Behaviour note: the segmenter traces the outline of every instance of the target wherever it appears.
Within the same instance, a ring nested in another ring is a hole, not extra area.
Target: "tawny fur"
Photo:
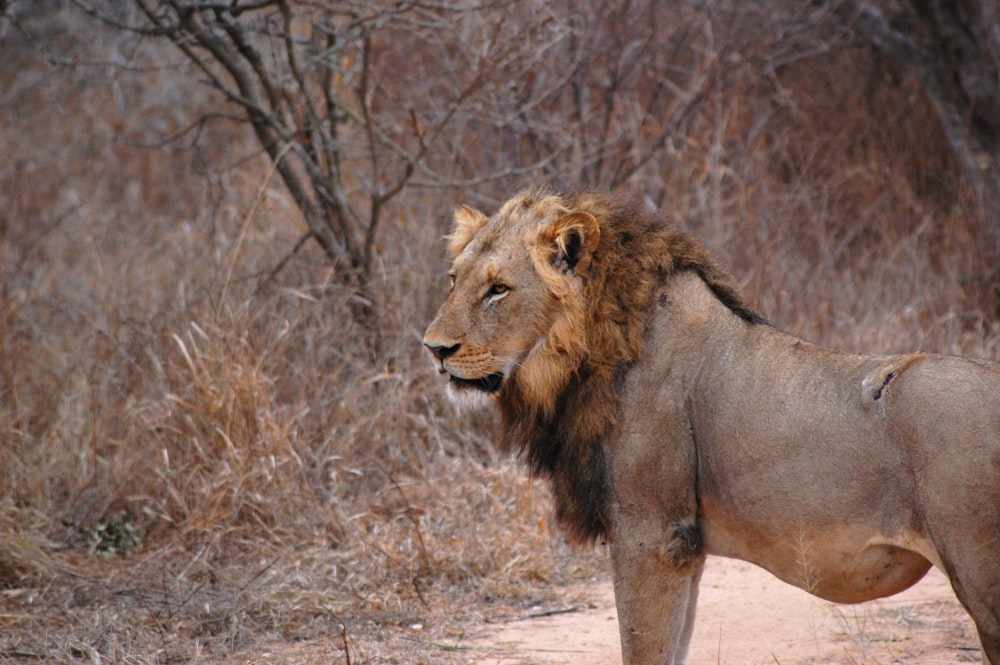
[[[761,565],[783,580],[833,602],[857,602],[893,594],[918,581],[933,564],[943,570],[976,624],[986,657],[1000,665],[1000,368],[990,363],[937,355],[869,356],[820,349],[762,322],[741,298],[732,280],[700,246],[661,215],[628,201],[593,193],[564,196],[534,190],[515,197],[490,218],[468,207],[457,210],[449,247],[453,260],[453,288],[423,338],[456,401],[498,404],[503,418],[499,445],[520,451],[534,472],[551,479],[558,519],[576,540],[606,539],[610,547],[624,663],[684,664],[693,626],[698,582],[707,554],[735,557]]]

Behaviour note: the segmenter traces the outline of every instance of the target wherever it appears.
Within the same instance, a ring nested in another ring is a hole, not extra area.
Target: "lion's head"
[[[727,277],[702,248],[666,220],[638,204],[597,194],[558,195],[542,191],[527,191],[509,200],[492,218],[466,206],[457,211],[449,245],[453,261],[450,293],[423,338],[440,372],[449,375],[449,393],[458,404],[483,404],[494,398],[504,416],[500,445],[524,451],[533,470],[553,478],[558,516],[579,539],[595,538],[605,532],[606,473],[601,445],[617,421],[619,406],[616,387],[627,369],[640,359],[648,313],[656,288],[675,270],[695,270],[726,304],[745,317],[752,317]]]
[[[481,403],[484,396],[519,393],[523,399],[551,413],[559,392],[586,354],[584,276],[601,234],[597,219],[587,211],[571,211],[560,197],[525,195],[510,201],[491,219],[466,206],[455,214],[456,229],[449,239],[453,263],[450,294],[423,339],[442,371],[450,376],[449,393],[457,403]]]

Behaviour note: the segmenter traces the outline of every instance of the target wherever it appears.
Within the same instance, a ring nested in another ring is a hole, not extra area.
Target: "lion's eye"
[[[510,287],[502,283],[494,282],[487,291],[484,299],[492,302],[500,299],[507,295],[510,291]]]
[[[456,277],[454,273],[450,273],[448,274],[449,280],[449,290],[453,290],[455,286],[456,282]]]

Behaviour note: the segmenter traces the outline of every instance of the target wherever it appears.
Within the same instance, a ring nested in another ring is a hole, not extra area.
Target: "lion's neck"
[[[550,479],[556,506],[556,519],[575,540],[582,542],[603,538],[608,530],[607,506],[610,493],[609,480],[605,460],[605,443],[612,434],[617,422],[617,401],[614,393],[615,377],[606,376],[606,372],[585,367],[578,370],[577,377],[559,396],[554,412],[526,403],[517,396],[512,395],[500,401],[503,425],[500,435],[501,448],[517,450],[524,458],[533,474]]]
[[[714,262],[704,249],[684,234],[639,209],[618,210],[613,220],[602,226],[601,245],[594,254],[581,303],[559,322],[559,342],[542,346],[540,355],[524,365],[523,387],[513,386],[499,396],[503,421],[500,446],[521,452],[533,473],[551,479],[558,521],[579,541],[591,541],[606,536],[609,527],[608,510],[612,485],[606,463],[606,446],[621,418],[620,389],[626,373],[642,358],[651,311],[659,288],[679,273],[696,273],[719,301],[742,319],[751,318],[727,275]],[[570,338],[581,343],[568,345]]]

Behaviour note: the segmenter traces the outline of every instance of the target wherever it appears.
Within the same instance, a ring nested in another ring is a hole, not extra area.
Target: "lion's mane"
[[[558,294],[562,309],[538,353],[530,362],[550,369],[532,372],[531,388],[515,383],[498,395],[503,421],[499,445],[521,452],[533,473],[551,479],[558,520],[576,541],[590,541],[606,537],[608,529],[607,506],[611,490],[603,447],[618,423],[620,411],[620,387],[627,370],[641,361],[647,324],[658,289],[673,275],[681,271],[695,271],[724,305],[749,322],[761,321],[745,303],[731,279],[705,249],[665,217],[627,199],[587,193],[565,198],[540,192],[520,197],[518,205],[535,207],[544,218],[546,205],[595,216],[601,233],[583,277],[583,292]],[[555,276],[541,271],[547,285],[554,290],[560,288]],[[539,237],[530,252],[545,252],[544,238]]]

